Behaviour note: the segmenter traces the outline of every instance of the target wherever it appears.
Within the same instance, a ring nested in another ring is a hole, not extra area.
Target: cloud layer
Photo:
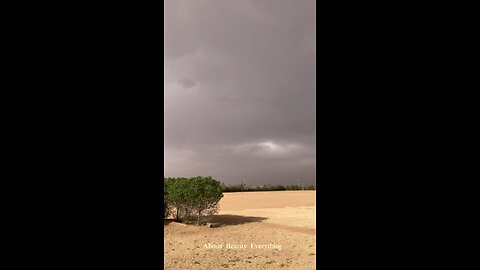
[[[315,23],[315,0],[284,1],[280,0],[234,0],[230,1],[214,0],[191,1],[185,0],[167,0],[165,4],[164,58],[165,158],[165,176],[211,175],[227,183],[239,183],[245,175],[248,184],[276,183],[281,184],[294,183],[298,180],[307,183],[314,183],[316,178],[315,151],[316,38]]]

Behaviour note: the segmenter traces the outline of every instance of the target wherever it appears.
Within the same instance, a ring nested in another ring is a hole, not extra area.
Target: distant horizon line
[[[228,183],[219,179],[219,178],[209,175],[204,176],[200,175],[191,175],[185,176],[164,176],[164,180],[166,178],[182,178],[203,177],[211,177],[215,180],[222,182],[223,184],[236,185],[242,184],[242,183],[246,185],[254,185],[258,186],[265,185],[302,185],[300,184],[309,185],[315,185],[316,187],[316,180],[301,180],[299,179],[294,182],[289,182],[285,184],[273,183],[259,183],[255,184],[245,183],[247,181],[242,182],[242,179],[239,180],[239,182],[232,183]]]

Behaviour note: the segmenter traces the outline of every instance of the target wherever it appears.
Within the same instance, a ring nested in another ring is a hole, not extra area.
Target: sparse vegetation
[[[239,185],[228,185],[228,186],[222,183],[222,191],[225,192],[242,192],[263,191],[275,191],[296,190],[316,190],[316,187],[314,185],[304,186],[302,189],[302,186],[298,185],[272,185],[268,184],[255,186],[250,187],[250,186],[238,184]]]
[[[265,191],[305,190],[314,190],[317,188],[312,185],[307,186],[293,185],[272,185],[268,184],[255,186],[248,186],[243,184],[235,185],[226,185],[210,177],[206,177],[196,176],[198,177],[185,178],[181,177],[175,178],[164,178],[164,219],[172,218],[178,221],[186,223],[194,223],[199,225],[207,223],[218,211],[219,200],[223,197],[223,192],[242,192]]]

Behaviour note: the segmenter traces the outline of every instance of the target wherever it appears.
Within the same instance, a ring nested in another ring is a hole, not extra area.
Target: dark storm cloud
[[[165,70],[164,92],[165,100],[165,172],[166,176],[211,175],[225,182],[239,182],[238,176],[246,176],[248,184],[267,183],[295,183],[297,179],[306,183],[313,183],[316,177],[315,170],[315,71],[316,65],[315,0],[227,0],[167,0],[165,4],[164,66]]]

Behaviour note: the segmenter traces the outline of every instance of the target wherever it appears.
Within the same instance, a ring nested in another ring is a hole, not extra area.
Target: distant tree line
[[[209,221],[213,215],[217,213],[219,209],[218,203],[223,196],[222,187],[220,182],[215,180],[211,177],[200,177],[182,178],[164,178],[164,219],[172,218],[178,221],[188,223],[195,223],[199,225],[203,224]]]
[[[234,185],[225,185],[223,182],[221,187],[223,192],[243,192],[264,191],[268,191],[301,190],[314,190],[317,188],[313,185],[304,186],[298,185],[271,185],[269,184],[253,186],[249,186],[240,184]]]

